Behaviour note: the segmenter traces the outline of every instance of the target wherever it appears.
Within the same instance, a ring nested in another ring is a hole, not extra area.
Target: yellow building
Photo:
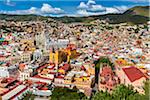
[[[127,63],[127,61],[121,58],[117,59],[116,62],[120,65],[126,65]]]
[[[65,77],[64,84],[74,84],[77,88],[81,89],[79,88],[91,88],[92,84],[93,86],[94,81],[94,77],[92,76],[88,77],[88,76],[77,77],[76,78],[74,74],[70,74],[70,75]]]
[[[58,59],[59,54],[58,50],[54,50],[54,47],[53,50],[50,51],[49,59],[50,63],[54,63],[57,67],[58,65],[59,57]]]
[[[35,50],[34,41],[33,39],[21,39],[20,41],[22,45],[21,46],[22,49],[26,51],[34,51]]]
[[[65,74],[67,72],[63,69],[59,69],[58,72],[62,74]]]
[[[125,59],[120,58],[116,60],[115,63],[116,64],[122,67],[123,66],[131,66],[135,65],[131,62],[126,61]]]
[[[67,54],[67,62],[71,62],[70,61],[71,52],[70,49],[62,49],[63,52]]]
[[[86,63],[82,65],[86,68],[88,75],[95,75],[95,70],[94,65],[89,63]]]
[[[86,88],[90,88],[92,85],[93,81],[94,80],[89,78],[91,77],[83,77],[79,78],[75,77],[74,80],[73,85],[74,83],[77,88],[81,88],[85,87]]]
[[[49,58],[50,63],[55,63],[53,64],[57,65],[63,62],[70,62],[71,51],[67,49],[65,49],[57,50],[59,49],[55,50],[54,48],[50,51]]]

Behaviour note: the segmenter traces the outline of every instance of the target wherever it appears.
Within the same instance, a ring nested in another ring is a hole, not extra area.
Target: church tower
[[[50,51],[49,59],[50,63],[54,63],[56,67],[56,69],[58,69],[58,65],[59,57],[58,58],[59,54],[58,49],[56,50],[55,51],[54,46]]]
[[[44,49],[45,51],[46,47],[46,37],[44,32],[40,33],[37,33],[35,36],[35,42],[36,46],[40,49]]]

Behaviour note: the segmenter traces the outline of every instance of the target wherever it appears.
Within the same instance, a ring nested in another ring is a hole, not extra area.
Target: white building
[[[40,48],[45,50],[45,39],[46,41],[45,33],[39,33],[35,35],[36,46]]]
[[[69,40],[67,39],[60,39],[56,40],[52,39],[47,39],[46,42],[46,49],[48,50],[53,47],[58,48],[63,48],[67,47],[68,43],[69,45]]]
[[[40,49],[38,49],[34,51],[33,56],[33,60],[40,60],[44,57],[42,57],[42,53]]]
[[[20,71],[19,69],[19,80],[22,81],[26,80],[26,79],[30,78],[31,72],[32,74],[32,70],[31,68],[30,70],[28,65],[26,65],[23,71]]]
[[[7,68],[8,67],[0,67],[0,77],[9,77],[9,72]]]
[[[17,87],[11,90],[7,93],[1,96],[2,100],[19,100],[19,97],[21,99],[22,98],[24,93],[25,93],[29,90],[27,86],[23,85],[18,85]]]

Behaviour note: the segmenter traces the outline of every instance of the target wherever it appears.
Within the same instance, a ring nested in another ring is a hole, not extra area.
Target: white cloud
[[[87,5],[92,5],[96,4],[95,0],[88,0]]]
[[[25,10],[21,10],[9,11],[1,10],[0,13],[7,14],[34,14],[48,16],[48,15],[53,16],[84,16],[95,15],[99,15],[111,13],[121,13],[127,10],[129,8],[126,6],[122,6],[106,7],[99,4],[96,4],[95,0],[90,0],[87,2],[80,2],[79,6],[77,6],[77,11],[73,13],[69,13],[69,12],[67,13],[63,10],[60,8],[54,7],[46,3],[45,3],[39,8],[35,7],[31,7],[31,8]]]
[[[64,12],[62,9],[58,8],[53,8],[51,5],[47,4],[46,5],[45,2],[41,8],[41,12],[44,13],[48,13],[59,14]]]
[[[119,9],[118,11],[118,9],[114,7],[115,8],[111,7],[106,7],[106,10],[105,11],[95,12],[91,12],[87,10],[83,9],[82,11],[82,9],[77,11],[77,15],[80,16],[85,16],[96,15],[100,15],[112,13],[121,13]]]
[[[97,12],[88,12],[87,10],[79,10],[77,11],[77,15],[76,16],[90,16],[90,15],[99,15],[103,13],[99,13],[99,12],[98,13]],[[104,13],[103,14],[104,14]]]
[[[126,6],[115,6],[115,8],[121,12],[123,12],[127,10],[129,8]]]
[[[51,5],[47,4],[44,3],[41,8],[31,7],[30,9],[24,10],[9,11],[5,11],[1,10],[0,13],[5,14],[36,14],[40,15],[53,14],[61,14],[65,12],[62,10],[63,9],[52,7]]]
[[[6,0],[5,3],[7,6],[15,6],[15,3],[11,2],[10,0]]]
[[[81,2],[79,6],[76,8],[81,9],[87,9],[89,7],[83,2]]]
[[[117,8],[107,7],[106,10],[105,14],[106,12],[106,14],[109,13],[119,13],[119,10],[115,9]]]
[[[77,8],[80,10],[86,10],[92,12],[96,12],[106,10],[104,9],[106,8],[101,5],[97,5],[95,1],[93,0],[89,0],[87,3],[83,2],[81,2],[79,6]]]
[[[37,14],[38,13],[38,9],[36,7],[32,7],[28,10],[24,10],[25,13],[33,14]],[[21,10],[20,11],[21,13]]]
[[[87,9],[87,10],[95,12],[99,11],[103,11],[107,9],[101,5],[92,5],[88,8],[90,9]]]
[[[87,16],[91,14],[85,10],[78,10],[77,13],[78,15],[82,15]]]
[[[127,10],[129,8],[126,6],[121,6],[109,7],[105,7],[101,5],[97,4],[96,3],[94,0],[89,0],[87,3],[83,2],[82,1],[78,7],[77,14],[78,15],[82,16],[95,15],[99,15],[111,13],[121,13]]]

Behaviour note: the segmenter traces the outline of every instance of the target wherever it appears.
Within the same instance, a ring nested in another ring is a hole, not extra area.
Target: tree
[[[63,88],[55,87],[55,88],[52,93],[51,98],[51,100],[81,100],[82,98],[82,100],[86,98],[84,94],[79,92],[78,91],[77,89],[73,89]]]
[[[128,87],[122,84],[120,85],[114,89],[112,93],[112,97],[116,100],[127,100],[125,99],[129,98],[130,94],[132,96],[133,95],[137,93],[137,92],[134,91],[132,86],[128,86]]]
[[[150,80],[147,80],[145,83],[144,87],[143,87],[145,91],[145,95],[141,96],[143,97],[143,100],[149,100],[150,98],[149,96],[150,92]]]
[[[92,100],[112,100],[112,96],[106,91],[105,92],[101,91],[99,92],[98,92],[93,96]]]
[[[149,84],[150,83],[146,82],[144,88],[145,86],[146,91],[145,89],[145,95],[139,94],[138,92],[134,91],[132,86],[128,86],[128,87],[122,84],[116,87],[112,92],[113,93],[108,93],[107,91],[103,92],[104,91],[97,92],[92,98],[92,100],[149,100],[149,94],[148,96],[149,91],[149,87],[148,89]]]
[[[23,94],[21,99],[19,98],[17,99],[22,100],[34,100],[35,96],[36,95],[33,95],[31,91],[27,91],[27,92]]]
[[[105,63],[109,65],[109,67],[110,65],[113,70],[114,64],[108,59],[110,58],[101,57],[100,59],[95,62],[96,68],[99,68],[99,66],[101,63]]]
[[[108,64],[113,70],[114,68],[114,64],[108,59],[110,58],[101,57],[100,59],[94,62],[95,66],[95,82],[98,83],[98,77],[99,71],[101,66],[99,65],[106,63],[104,64]]]

